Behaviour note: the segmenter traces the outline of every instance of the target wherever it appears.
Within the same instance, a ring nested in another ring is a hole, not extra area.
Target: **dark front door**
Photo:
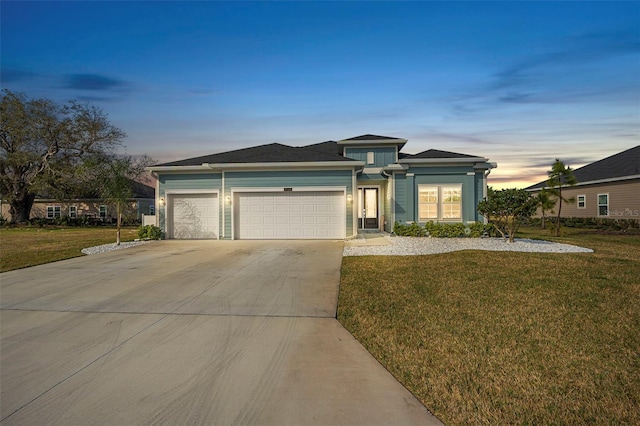
[[[358,188],[358,194],[359,210],[358,214],[359,224],[359,228],[364,229],[378,229],[378,188]]]

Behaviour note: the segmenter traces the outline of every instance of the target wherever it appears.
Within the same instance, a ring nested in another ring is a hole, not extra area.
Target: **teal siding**
[[[393,227],[392,219],[392,182],[390,179],[383,187],[385,195],[384,198],[384,214],[385,218],[384,229],[387,232],[391,232]]]
[[[481,214],[477,213],[477,206],[479,202],[483,199],[484,187],[484,173],[483,171],[477,172],[475,176],[476,190],[475,204],[476,208],[476,221],[484,221],[484,217]]]
[[[225,194],[230,195],[232,188],[258,188],[273,187],[275,191],[282,191],[284,187],[346,187],[347,194],[351,194],[356,200],[352,185],[352,170],[309,170],[307,171],[276,171],[254,172],[225,172]],[[353,236],[353,211],[352,206],[345,203],[346,219],[346,236]],[[232,207],[225,204],[224,209],[225,221],[224,238],[231,238],[231,215]]]
[[[383,167],[397,162],[396,155],[396,146],[390,146],[388,147],[349,147],[345,148],[345,156],[365,163],[364,167]],[[367,152],[374,152],[374,164],[367,164]]]
[[[201,173],[199,174],[160,174],[158,178],[159,182],[159,192],[158,196],[166,198],[166,190],[184,190],[188,189],[199,190],[221,190],[221,173]],[[166,205],[160,207],[158,212],[159,226],[166,233]],[[218,228],[221,229],[221,223]]]
[[[406,184],[407,180],[405,174],[394,173],[395,189],[395,199],[393,200],[395,211],[395,221],[403,223],[407,221],[406,202],[406,195],[407,189]]]

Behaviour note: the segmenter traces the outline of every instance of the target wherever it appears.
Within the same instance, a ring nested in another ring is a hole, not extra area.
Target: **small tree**
[[[538,208],[540,208],[542,216],[541,224],[541,228],[545,228],[546,213],[549,212],[553,213],[553,209],[556,203],[556,200],[551,198],[549,190],[544,189],[538,193],[536,197],[537,203]]]
[[[121,227],[123,210],[125,206],[133,196],[133,186],[135,181],[145,172],[145,168],[154,162],[149,156],[143,156],[135,159],[129,156],[123,156],[106,159],[99,168],[101,177],[101,193],[106,202],[114,204],[116,208],[117,219],[116,220],[116,244],[120,246],[121,240]]]
[[[478,211],[492,222],[502,237],[513,243],[515,235],[523,221],[529,218],[535,213],[538,204],[536,199],[528,192],[523,189],[518,189],[514,188],[495,191],[489,187],[487,198],[479,202],[478,207]]]
[[[576,201],[572,198],[567,199],[563,197],[562,192],[563,187],[570,186],[574,186],[577,182],[571,167],[566,166],[563,162],[558,159],[556,159],[548,173],[549,178],[545,184],[549,187],[548,192],[557,198],[553,201],[558,205],[554,236],[560,236],[561,221],[560,221],[563,202],[570,203]]]

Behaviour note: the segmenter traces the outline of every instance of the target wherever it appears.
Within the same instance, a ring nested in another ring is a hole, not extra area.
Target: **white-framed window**
[[[577,208],[580,209],[585,209],[586,207],[586,195],[578,195],[577,198]]]
[[[375,153],[373,152],[368,152],[367,155],[367,164],[375,164]]]
[[[72,218],[77,218],[77,206],[69,206],[69,217]]]
[[[598,203],[598,216],[609,216],[609,194],[599,194],[597,195]]]
[[[61,217],[61,207],[59,206],[47,206],[47,217],[48,219],[52,219]]]
[[[450,185],[418,185],[418,215],[419,221],[444,220],[462,220],[462,184],[452,184]]]
[[[106,219],[107,217],[107,206],[105,205],[100,205],[99,208],[99,217],[102,219]]]
[[[150,204],[148,209],[149,215],[155,215],[155,206]]]

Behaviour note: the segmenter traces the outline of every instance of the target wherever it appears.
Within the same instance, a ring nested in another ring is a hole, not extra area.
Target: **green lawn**
[[[394,257],[348,257],[343,259],[338,319],[371,353],[437,416],[447,424],[640,424],[640,236],[600,235],[591,230],[565,230],[566,237],[552,238],[538,230],[525,229],[523,234],[593,248],[594,254],[546,254],[472,251],[426,256]]]
[[[37,265],[74,257],[82,256],[81,249],[89,247],[116,242],[116,232],[115,227],[61,228],[49,227],[37,228],[33,227],[0,228],[0,272]],[[121,228],[121,241],[131,241],[137,237],[137,228]]]

